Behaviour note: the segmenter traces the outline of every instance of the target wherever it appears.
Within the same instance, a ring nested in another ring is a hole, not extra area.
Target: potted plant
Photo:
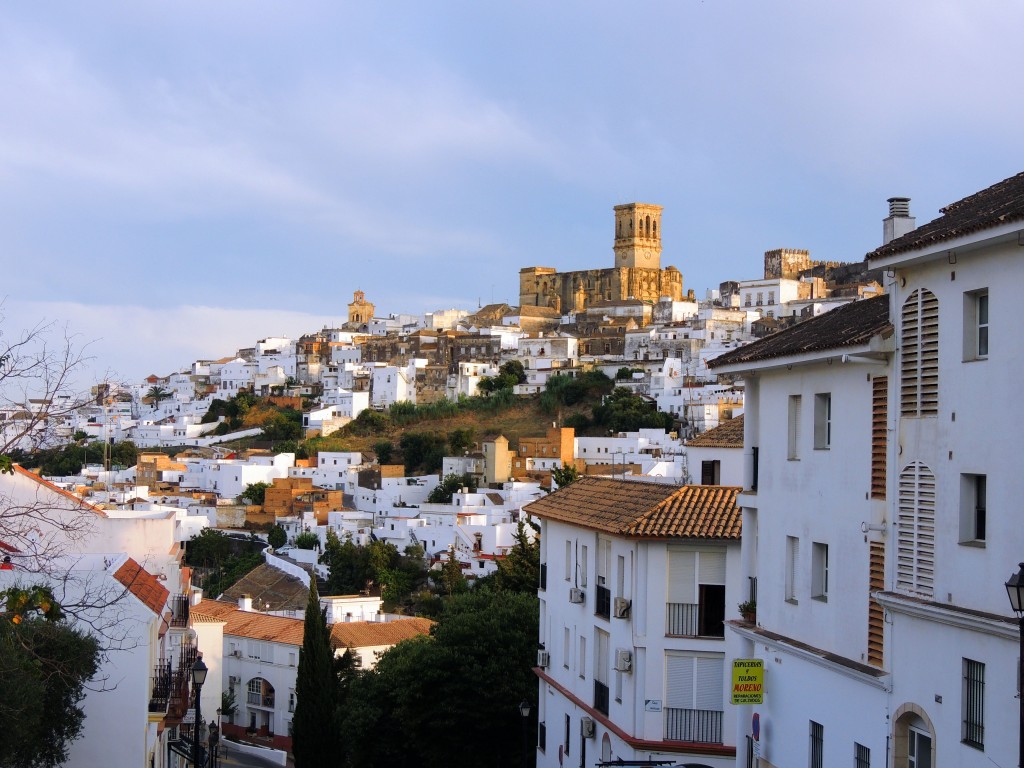
[[[738,609],[744,620],[749,623],[756,623],[756,601],[752,600],[748,600],[738,604]]]

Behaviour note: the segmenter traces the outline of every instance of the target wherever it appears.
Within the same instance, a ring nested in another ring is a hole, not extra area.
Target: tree
[[[536,705],[537,683],[533,674],[538,628],[538,608],[536,595],[475,589],[446,600],[443,611],[430,636],[401,642],[384,653],[374,669],[357,678],[350,689],[342,725],[342,737],[349,751],[349,765],[356,768],[385,765],[401,768],[416,766],[431,768],[468,765],[518,766],[522,735],[518,704],[524,699]],[[404,734],[402,739],[393,738],[394,733]]]
[[[374,575],[369,561],[369,549],[355,545],[349,538],[342,543],[334,531],[328,530],[323,554],[319,560],[328,567],[327,593],[332,595],[353,594],[365,588],[368,580],[372,579]]]
[[[514,359],[506,362],[500,367],[499,372],[502,376],[514,377],[516,384],[521,384],[527,382],[527,376],[522,362]]]
[[[455,547],[453,543],[449,548],[447,560],[442,563],[438,580],[440,586],[446,595],[450,597],[454,594],[460,594],[468,590],[468,584],[456,555]]]
[[[146,399],[150,400],[154,409],[158,407],[161,400],[173,397],[173,393],[170,391],[160,386],[153,386],[147,391]]]
[[[296,705],[293,720],[293,754],[296,768],[316,768],[334,763],[341,745],[336,727],[338,692],[334,680],[335,665],[330,642],[330,633],[326,621],[326,611],[321,609],[315,579],[311,579],[304,624],[303,644],[300,651],[296,680]]]
[[[267,489],[272,487],[271,484],[261,481],[254,483],[249,483],[239,496],[239,498],[247,500],[252,504],[257,505],[263,505],[265,500],[265,494]]]
[[[394,451],[394,447],[390,440],[382,440],[374,444],[373,449],[377,457],[378,464],[383,465],[390,464]]]
[[[519,520],[513,547],[507,552],[506,556],[497,562],[497,569],[493,576],[493,585],[500,591],[518,592],[535,596],[539,582],[540,574],[540,553],[539,530],[536,525]],[[527,525],[534,531],[532,537],[527,531]]]
[[[0,677],[4,682],[0,708],[0,766],[59,766],[67,760],[69,746],[80,734],[85,715],[80,706],[86,684],[98,672],[101,652],[97,638],[70,626],[48,587],[35,586],[22,589],[15,588],[0,592]]]
[[[552,468],[551,472],[551,476],[558,488],[563,488],[579,479],[579,469],[573,464],[568,464],[563,466]]]
[[[268,533],[268,542],[270,546],[276,550],[283,546],[287,543],[287,535],[284,529],[279,525],[274,525]]]
[[[450,504],[454,494],[464,487],[468,488],[471,492],[475,492],[477,488],[477,483],[473,476],[466,474],[459,475],[452,473],[444,477],[439,484],[428,495],[427,499],[428,503]]]
[[[294,543],[297,548],[307,550],[320,549],[320,543],[318,535],[311,531],[303,531],[295,537]]]

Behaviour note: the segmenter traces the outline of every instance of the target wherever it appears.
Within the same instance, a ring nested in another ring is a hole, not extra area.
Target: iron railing
[[[672,708],[665,708],[665,739],[668,740],[718,744],[722,744],[722,728],[723,712],[716,710],[707,710]]]

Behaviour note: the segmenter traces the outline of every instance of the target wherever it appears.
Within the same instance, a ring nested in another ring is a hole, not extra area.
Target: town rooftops
[[[849,303],[774,334],[728,352],[708,361],[708,367],[712,369],[762,361],[789,356],[866,345],[874,336],[888,337],[893,330],[889,318],[889,296],[883,295]]]
[[[742,448],[744,444],[744,417],[741,415],[724,422],[717,427],[709,430],[686,442],[687,446],[706,448]]]
[[[304,620],[282,617],[251,611],[242,611],[235,604],[205,599],[198,604],[192,607],[190,613],[194,620],[225,621],[224,634],[277,643],[299,646],[303,643]]]
[[[290,610],[304,611],[308,598],[309,586],[300,579],[264,562],[251,571],[223,593],[220,600],[237,602],[243,595],[250,595],[257,605],[269,605],[269,610],[277,611]]]
[[[869,260],[923,248],[986,229],[1024,219],[1024,173],[1020,173],[985,189],[951,204],[941,209],[942,216],[899,237],[867,254]]]
[[[132,558],[127,558],[123,564],[114,572],[113,577],[155,614],[161,615],[169,597],[169,590],[161,584],[155,575],[151,574],[144,569]]]
[[[524,511],[539,518],[563,522],[627,537],[661,539],[669,538],[740,539],[741,513],[735,501],[740,488],[720,486],[680,486],[657,483],[625,481],[606,478],[585,477],[524,507]]]

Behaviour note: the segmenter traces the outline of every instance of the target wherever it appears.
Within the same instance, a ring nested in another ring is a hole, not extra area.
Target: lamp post
[[[207,677],[208,670],[200,655],[192,666],[192,678],[195,689],[195,712],[193,742],[193,768],[198,768],[202,765],[201,758],[202,749],[201,744],[201,730],[204,723],[201,714],[201,689]]]
[[[217,722],[211,720],[208,731],[209,763],[210,768],[216,768],[217,760],[217,753],[219,742],[219,726]]]
[[[531,706],[528,700],[524,699],[520,703],[518,708],[521,716],[522,730],[522,751],[521,762],[522,768],[527,768],[528,764],[528,726],[531,710]]]
[[[1017,669],[1018,689],[1018,695],[1020,710],[1019,718],[1020,722],[1019,727],[1018,764],[1019,768],[1024,768],[1024,690],[1021,690],[1021,665],[1024,661],[1024,561],[1018,565],[1020,569],[1017,573],[1011,575],[1005,584],[1011,605],[1019,620],[1020,636],[1019,656]]]

